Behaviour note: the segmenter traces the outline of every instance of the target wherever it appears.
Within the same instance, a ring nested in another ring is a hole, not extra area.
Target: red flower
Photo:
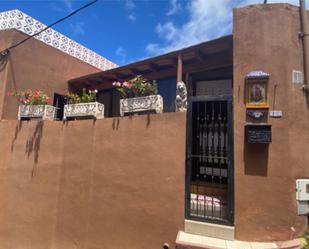
[[[133,85],[131,82],[128,82],[127,87],[129,89],[131,89]]]

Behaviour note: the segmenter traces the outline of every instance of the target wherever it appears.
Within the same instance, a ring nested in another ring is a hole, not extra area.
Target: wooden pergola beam
[[[199,50],[195,52],[195,55],[198,60],[202,62],[205,62],[207,60],[207,56],[201,51]]]
[[[161,69],[160,66],[155,63],[149,63],[148,66],[151,70],[155,72],[160,70]]]
[[[176,83],[180,82],[181,80],[182,82],[182,76],[183,70],[182,65],[183,67],[182,63],[183,65],[182,60],[182,54],[179,54],[178,57],[177,73],[177,81]]]
[[[139,75],[143,74],[143,71],[133,68],[129,68],[128,70],[131,74],[133,76]]]
[[[171,66],[175,68],[177,67],[177,58],[172,58],[171,60],[170,58]]]
[[[107,75],[109,76],[105,75],[103,77],[103,75],[99,78],[101,78],[103,82],[117,81],[119,79],[116,77],[111,76],[113,75]]]

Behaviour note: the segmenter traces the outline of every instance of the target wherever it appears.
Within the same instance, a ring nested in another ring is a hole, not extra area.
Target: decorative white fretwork
[[[158,95],[150,95],[150,96],[121,99],[120,102],[120,114],[122,117],[126,113],[134,113],[150,111],[154,111],[157,113],[162,113],[163,111],[163,100],[162,96]]]
[[[74,57],[91,65],[104,71],[110,69],[117,67],[117,65],[94,52],[69,38],[54,30],[50,28],[36,36],[35,38]],[[16,29],[28,35],[32,35],[40,31],[47,26],[24,13],[19,10],[9,10],[11,11],[1,12],[0,15],[0,30],[12,29]]]
[[[18,115],[18,120],[24,119],[35,118],[41,118],[44,120],[54,120],[56,111],[56,109],[54,106],[48,105],[21,105],[19,106]]]
[[[98,119],[103,119],[104,117],[104,105],[98,102],[89,102],[91,103],[86,103],[70,104],[64,105],[64,113],[63,120],[66,120],[67,118],[86,117],[92,117]]]

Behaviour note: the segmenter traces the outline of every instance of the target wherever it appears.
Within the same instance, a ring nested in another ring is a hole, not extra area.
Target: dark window
[[[56,108],[56,120],[62,120],[63,118],[63,112],[65,101],[65,99],[63,95],[56,93],[54,95],[53,107],[54,105]]]
[[[104,116],[107,117],[114,117],[119,116],[119,104],[120,98],[119,94],[117,90],[113,88],[114,89],[110,89],[99,91],[99,92],[97,96],[97,101],[103,104],[104,104]]]
[[[174,112],[175,110],[176,89],[176,79],[174,76],[173,78],[169,78],[157,80],[158,92],[158,94],[162,96],[163,97],[164,111],[165,112]]]

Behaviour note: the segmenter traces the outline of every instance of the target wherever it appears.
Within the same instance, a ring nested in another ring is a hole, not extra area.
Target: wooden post
[[[181,81],[182,81],[182,55],[180,54],[178,55],[178,59],[177,74],[177,83]]]
[[[187,92],[188,96],[191,96],[192,94],[191,92],[192,90],[190,76],[189,72],[186,72],[185,77],[185,83],[187,88]]]

